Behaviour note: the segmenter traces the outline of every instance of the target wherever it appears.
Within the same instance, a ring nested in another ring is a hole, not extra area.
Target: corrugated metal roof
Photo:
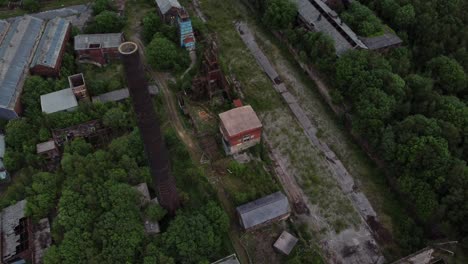
[[[233,254],[217,261],[216,261],[211,264],[240,264],[240,263],[237,258],[236,254]]]
[[[129,91],[128,88],[126,88],[122,89],[116,90],[92,97],[92,101],[95,102],[104,102],[102,103],[109,102],[117,102],[125,99],[130,97]],[[153,85],[149,85],[148,88],[150,95],[154,95],[158,94],[159,90],[158,86]]]
[[[287,198],[284,194],[280,192],[274,193],[238,207],[236,209],[241,219],[244,228],[247,229],[258,225],[281,216],[289,213],[290,211],[289,203]]]
[[[48,114],[67,110],[72,109],[78,106],[77,100],[71,88],[61,90],[40,96],[42,112],[44,112]]]
[[[39,19],[29,16],[25,16],[16,19],[11,25],[0,47],[0,107],[12,109],[14,106],[18,96],[22,90],[22,83],[28,72],[28,66],[33,56],[35,47],[41,34],[43,26],[43,21]]]
[[[353,31],[337,16],[336,12],[331,9],[324,3],[320,0],[293,0],[296,2],[298,10],[300,16],[317,31],[323,32],[334,40],[336,52],[338,55],[352,48],[359,47],[365,49],[367,48]]]
[[[229,136],[234,136],[239,134],[243,132],[263,127],[258,117],[250,105],[245,105],[247,106],[238,107],[225,112],[219,114],[220,119],[222,124]]]
[[[41,65],[49,67],[54,68],[59,59],[61,48],[64,44],[66,35],[70,24],[67,20],[57,17],[47,23],[46,27],[41,38],[34,57],[32,62],[30,66],[31,68],[37,65]]]
[[[396,35],[392,33],[386,33],[383,35],[369,38],[361,37],[362,40],[368,48],[372,50],[376,50],[384,48],[395,45],[401,44],[403,41]]]
[[[16,247],[19,243],[20,237],[15,230],[15,228],[18,224],[20,219],[24,217],[25,215],[26,200],[21,200],[21,201],[2,210],[1,215],[1,229],[3,246],[2,251],[3,261],[15,255],[16,255]]]
[[[167,13],[172,7],[178,8],[182,8],[180,4],[177,0],[155,0],[158,7],[163,15]]]
[[[195,38],[194,36],[192,24],[190,18],[189,20],[183,21],[179,21],[180,39],[181,45],[182,47],[193,48],[195,45]]]
[[[122,33],[108,33],[104,34],[84,34],[75,36],[74,41],[74,50],[82,50],[89,49],[89,44],[100,44],[102,48],[118,48],[122,41],[123,36]]]

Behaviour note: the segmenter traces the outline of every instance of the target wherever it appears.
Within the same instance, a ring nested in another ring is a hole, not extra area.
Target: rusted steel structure
[[[67,142],[79,137],[83,138],[93,144],[99,145],[99,144],[107,141],[110,130],[103,125],[99,120],[93,120],[81,124],[69,127],[62,129],[56,129],[52,131],[52,135],[56,145],[61,147]]]
[[[125,42],[120,45],[119,50],[124,67],[128,86],[134,110],[137,118],[137,122],[148,159],[151,173],[154,178],[155,188],[160,203],[169,213],[174,214],[176,210],[180,205],[180,202],[176,187],[175,180],[170,171],[170,164],[168,155],[168,151],[164,143],[159,124],[148,89],[148,84],[145,75],[143,64],[141,62],[137,44],[132,42]]]
[[[228,83],[226,78],[222,71],[218,62],[218,51],[216,42],[213,40],[211,40],[204,54],[202,65],[199,76],[193,80],[192,85],[192,97],[196,100],[200,100],[211,99],[215,96],[222,94],[226,98],[230,100],[232,99],[231,96]]]

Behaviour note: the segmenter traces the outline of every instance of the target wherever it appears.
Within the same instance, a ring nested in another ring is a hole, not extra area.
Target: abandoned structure
[[[105,93],[100,95],[94,96],[93,95],[92,100],[95,104],[95,102],[103,102],[101,103],[110,102],[121,102],[125,100],[130,97],[130,94],[128,88],[123,88],[125,89],[121,89]],[[153,85],[149,85],[148,88],[149,93],[151,96],[155,96],[158,92],[158,87]]]
[[[286,231],[283,231],[279,238],[276,241],[273,246],[275,250],[276,250],[286,255],[289,255],[298,241],[298,239]]]
[[[50,225],[47,218],[41,219],[37,225],[33,225],[32,221],[27,217],[25,215],[26,200],[22,200],[15,204],[3,209],[0,216],[1,237],[0,241],[1,255],[1,263],[32,263],[36,264],[41,263],[44,250],[50,246],[51,242],[50,229]]]
[[[43,142],[36,145],[36,153],[42,157],[43,157],[46,162],[46,166],[49,171],[53,170],[60,162],[60,158],[61,154],[59,149],[54,140],[48,140],[50,141]]]
[[[102,143],[107,142],[108,139],[109,129],[104,126],[99,120],[91,120],[91,121],[61,129],[54,129],[52,132],[52,136],[55,143],[58,147],[62,147],[67,142],[79,137],[84,139],[90,143],[98,145]]]
[[[5,146],[6,148],[5,141],[5,136],[2,134],[0,134],[0,181],[6,180],[8,177],[8,172],[7,172],[3,161],[5,153]]]
[[[0,118],[10,120],[18,117],[21,112],[20,96],[22,92],[24,82],[29,72],[29,65],[33,57],[36,46],[40,38],[43,27],[43,20],[26,15],[22,17],[16,18],[10,25],[6,22],[2,22],[0,28],[0,33],[3,37],[0,46]]]
[[[65,111],[75,111],[78,106],[78,102],[73,92],[72,88],[65,89],[42,95],[40,97],[42,112],[49,114]]]
[[[272,222],[282,220],[288,218],[290,214],[290,208],[288,200],[286,196],[281,192],[277,192],[240,206],[235,209],[238,215],[241,226],[246,230],[249,230],[263,226]]]
[[[371,38],[360,37],[363,42],[368,48],[368,49],[381,52],[386,52],[391,49],[394,48],[401,46],[403,42],[398,36],[393,33],[388,32],[380,36],[371,37]]]
[[[185,48],[190,51],[195,49],[195,38],[191,21],[188,14],[185,9],[181,9],[180,11],[179,9],[178,22],[179,31],[180,39],[180,43],[181,47]]]
[[[175,180],[170,171],[170,163],[167,149],[162,136],[158,119],[150,96],[148,90],[148,86],[143,65],[141,62],[137,44],[132,42],[125,42],[119,46],[120,55],[124,66],[126,78],[133,106],[141,136],[145,146],[145,150],[148,160],[151,174],[154,179],[155,188],[161,206],[167,210],[170,214],[174,214],[176,210],[180,205],[179,196],[176,189]]]
[[[31,73],[48,77],[58,77],[60,73],[60,69],[64,52],[68,41],[70,37],[71,25],[68,21],[60,17],[56,17],[48,22],[45,28],[36,50],[35,55],[30,65]]]
[[[397,36],[392,33],[387,33],[382,36],[380,36],[369,38],[361,38],[339,18],[338,14],[333,10],[324,2],[320,0],[294,0],[298,7],[298,15],[299,21],[303,26],[309,30],[322,32],[331,37],[334,41],[336,52],[338,56],[351,49],[369,49],[381,51],[393,47],[399,46],[402,42]]]
[[[233,254],[226,257],[216,261],[210,264],[240,264],[239,260],[238,259],[236,254]]]
[[[78,59],[82,62],[93,62],[101,66],[106,64],[111,61],[119,58],[118,47],[122,43],[123,39],[123,33],[108,33],[106,34],[87,34],[79,35],[75,36],[74,41],[74,49],[77,55]]]
[[[153,203],[154,204],[159,204],[157,198],[151,199],[151,198],[148,187],[146,183],[141,183],[134,187],[140,194],[140,206],[143,207]],[[149,219],[145,218],[144,220],[144,224],[145,232],[148,234],[155,234],[160,233],[160,229],[159,224],[157,221],[152,221]]]
[[[68,77],[69,86],[72,90],[77,100],[80,101],[84,100],[87,101],[89,100],[89,96],[83,74],[79,72],[79,74],[72,75]]]
[[[209,43],[209,47],[204,52],[202,64],[201,68],[197,77],[193,79],[192,84],[191,92],[192,98],[196,100],[200,100],[213,99],[213,97],[221,95],[225,98],[231,99],[228,83],[225,76],[222,71],[218,62],[218,51],[216,42],[212,39]]]
[[[229,155],[237,153],[255,145],[259,143],[261,139],[262,129],[262,125],[258,117],[251,106],[247,104],[247,106],[238,107],[219,114],[220,120],[220,130],[222,137],[223,146],[227,154]]]
[[[173,24],[177,21],[178,13],[182,8],[181,4],[176,0],[156,0],[157,8],[159,16],[167,23]]]

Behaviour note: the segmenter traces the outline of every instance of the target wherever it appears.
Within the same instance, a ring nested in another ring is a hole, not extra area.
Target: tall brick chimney
[[[137,43],[132,42],[124,42],[119,47],[120,56],[123,63],[128,86],[139,129],[144,145],[146,154],[149,162],[150,170],[159,201],[162,207],[166,209],[170,214],[174,214],[176,210],[180,206],[180,202],[175,183],[175,180],[170,171],[170,163],[167,148],[164,143],[158,119],[148,90],[148,86],[143,65],[141,61]]]

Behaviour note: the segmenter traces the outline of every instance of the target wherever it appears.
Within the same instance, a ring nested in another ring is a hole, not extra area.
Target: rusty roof
[[[250,105],[245,105],[247,106],[238,107],[222,113],[219,115],[222,125],[225,129],[229,136],[234,136],[246,131],[248,131],[263,127],[258,117],[253,109]]]

